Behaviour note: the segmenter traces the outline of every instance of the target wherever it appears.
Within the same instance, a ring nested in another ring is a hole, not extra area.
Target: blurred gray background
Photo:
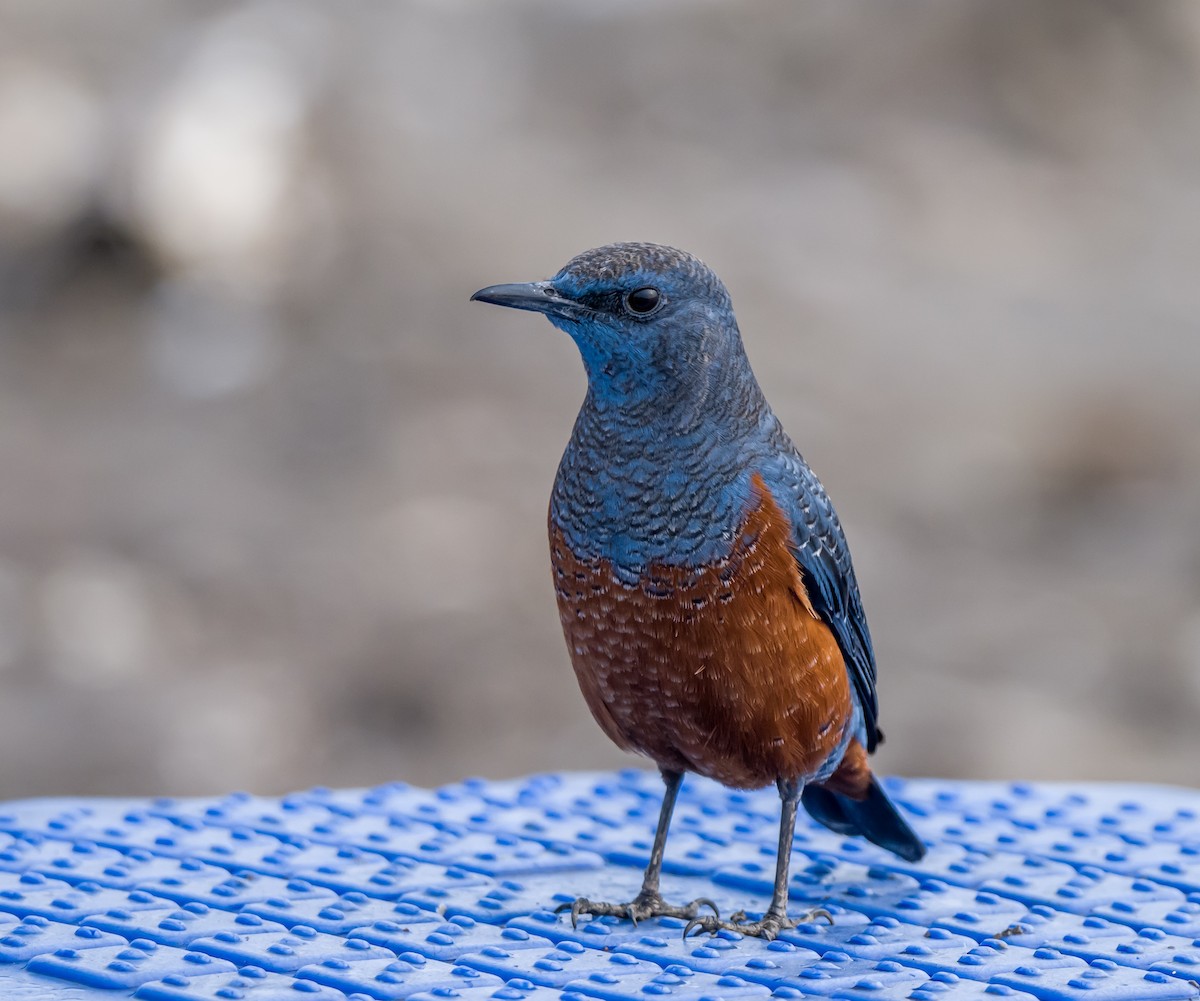
[[[583,248],[623,238],[673,243],[700,254],[727,280],[766,395],[835,498],[851,539],[879,651],[885,771],[951,776],[1101,778],[1195,783],[1200,774],[1200,4],[1067,0],[675,2],[668,0],[429,0],[410,2],[0,0],[0,798],[57,793],[179,793],[453,779],[627,763],[590,721],[569,668],[552,597],[543,524],[548,490],[585,384],[573,344],[539,319],[466,302],[482,284],[545,277]]]

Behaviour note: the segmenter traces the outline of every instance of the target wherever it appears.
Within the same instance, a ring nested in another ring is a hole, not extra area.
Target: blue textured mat
[[[315,790],[279,798],[233,795],[217,799],[40,800],[0,805],[0,999],[140,998],[146,1001],[436,999],[519,1001],[674,998],[1007,999],[1151,1001],[1200,997],[1200,792],[1149,786],[965,783],[912,780],[886,783],[932,849],[923,863],[907,864],[860,840],[841,838],[800,819],[793,862],[793,911],[819,905],[835,913],[835,924],[803,924],[771,944],[727,934],[681,939],[682,922],[658,918],[638,926],[609,920],[572,925],[552,909],[578,895],[627,901],[637,892],[662,794],[657,774],[629,771],[613,774],[556,774],[505,782],[470,781],[431,792],[398,783],[366,791]],[[669,900],[709,896],[725,911],[766,907],[773,871],[778,802],[773,790],[741,794],[689,777],[680,798],[668,846],[663,890]]]

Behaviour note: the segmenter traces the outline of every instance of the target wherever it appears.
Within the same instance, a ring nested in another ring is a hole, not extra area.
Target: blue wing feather
[[[869,630],[847,543],[835,510],[822,484],[780,428],[779,463],[766,478],[772,493],[790,517],[793,525],[794,551],[813,608],[833,631],[842,653],[863,718],[867,750],[873,753],[879,741],[875,658]]]

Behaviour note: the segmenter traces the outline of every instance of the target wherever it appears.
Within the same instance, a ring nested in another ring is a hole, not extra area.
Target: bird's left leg
[[[666,787],[648,866],[646,868],[641,890],[632,902],[619,904],[592,901],[582,897],[556,908],[556,913],[570,910],[573,927],[581,914],[589,914],[597,917],[609,915],[629,919],[636,923],[651,917],[668,916],[691,920],[696,918],[701,907],[711,907],[714,916],[720,916],[716,905],[708,898],[699,898],[684,906],[668,905],[659,892],[661,870],[666,841],[675,803],[683,776],[682,772],[663,770],[662,775]]]
[[[782,803],[775,876],[771,903],[762,918],[756,921],[749,921],[744,911],[739,911],[723,922],[719,917],[707,916],[693,918],[683,932],[685,939],[695,928],[713,933],[723,929],[736,931],[744,935],[760,937],[769,941],[775,939],[781,930],[791,928],[802,922],[824,917],[832,923],[831,915],[823,909],[814,909],[798,919],[789,918],[787,913],[790,861],[796,816],[802,785],[799,781],[779,779],[777,783]]]

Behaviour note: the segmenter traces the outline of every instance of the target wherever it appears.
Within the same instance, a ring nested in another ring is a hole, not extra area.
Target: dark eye
[[[635,314],[646,314],[654,310],[660,302],[660,294],[658,290],[652,287],[642,287],[627,294],[624,301],[627,308]]]

